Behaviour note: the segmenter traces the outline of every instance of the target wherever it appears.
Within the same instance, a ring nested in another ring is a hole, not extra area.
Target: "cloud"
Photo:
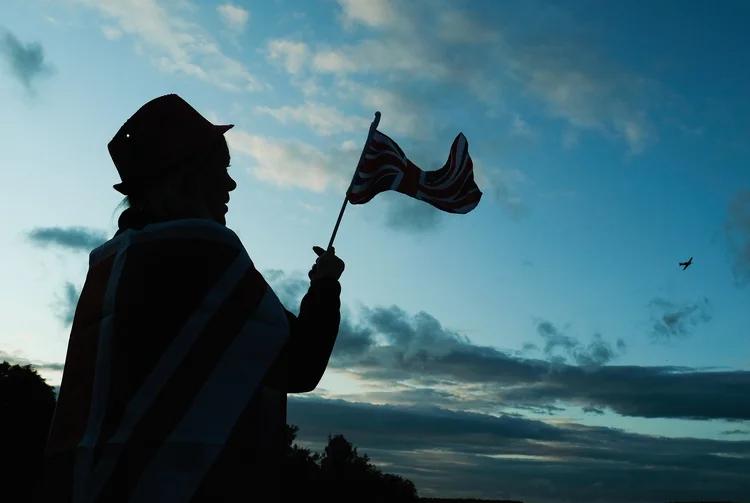
[[[276,109],[263,106],[255,107],[258,113],[269,115],[282,124],[298,123],[307,126],[318,135],[325,136],[362,131],[363,138],[371,122],[362,117],[352,116],[345,116],[334,107],[321,103],[306,101],[303,105],[295,106],[284,106]]]
[[[57,247],[67,251],[82,253],[88,253],[108,240],[107,234],[103,231],[85,227],[75,226],[73,227],[41,227],[32,229],[27,236],[28,240],[35,246],[42,248]],[[65,281],[61,293],[57,295],[53,308],[56,316],[64,327],[69,327],[73,322],[81,290],[72,283]]]
[[[388,227],[395,230],[413,233],[421,233],[433,231],[441,226],[445,220],[446,214],[430,205],[424,202],[413,199],[402,194],[383,194],[378,197],[387,198],[388,204],[386,210],[384,224]]]
[[[240,6],[230,3],[225,3],[218,6],[216,9],[220,19],[225,26],[233,31],[240,32],[244,30],[250,18],[250,13],[245,9]]]
[[[345,190],[358,159],[349,164],[350,156],[347,151],[326,152],[306,143],[293,140],[283,140],[249,134],[244,131],[234,129],[226,133],[227,140],[234,153],[253,159],[251,174],[260,180],[281,187],[297,187],[320,193],[332,185]]]
[[[661,298],[655,298],[649,303],[652,310],[652,328],[651,337],[655,340],[662,341],[689,336],[692,328],[711,320],[710,305],[706,297],[697,303],[678,305]]]
[[[299,442],[320,450],[329,433],[342,433],[375,462],[387,466],[388,471],[403,475],[414,481],[422,496],[492,498],[550,502],[565,500],[583,502],[644,503],[681,500],[742,500],[747,490],[746,472],[750,467],[750,442],[658,437],[628,433],[621,430],[572,424],[558,425],[506,415],[496,416],[447,410],[432,406],[406,406],[376,405],[335,400],[289,397],[288,421],[300,426]]]
[[[67,281],[64,285],[62,295],[58,298],[57,305],[57,317],[62,323],[64,327],[70,327],[73,322],[79,298],[82,291],[73,284]]]
[[[265,53],[268,60],[274,62],[281,61],[287,72],[293,75],[297,75],[301,72],[310,52],[308,47],[305,43],[288,40],[272,40],[268,42]]]
[[[511,68],[516,79],[522,84],[525,91],[541,100],[551,115],[563,119],[573,130],[592,130],[608,136],[621,138],[628,144],[631,154],[641,154],[655,139],[655,128],[649,117],[649,109],[643,102],[656,85],[644,78],[629,73],[601,54],[597,53],[591,44],[580,43],[554,32],[538,40],[521,45],[513,50]],[[576,143],[570,133],[566,133],[563,142],[568,147]]]
[[[721,432],[721,434],[726,436],[739,435],[745,435],[750,436],[750,430],[744,430],[737,429],[733,430],[729,430]]]
[[[340,76],[381,72],[388,74],[391,78],[406,77],[410,80],[445,84],[466,90],[482,100],[495,99],[498,87],[491,77],[487,67],[480,63],[486,60],[477,47],[497,39],[496,33],[480,20],[468,16],[445,2],[435,2],[427,9],[414,3],[400,2],[395,3],[383,1],[368,3],[358,0],[339,0],[340,18],[345,29],[352,29],[358,25],[377,29],[376,36],[358,43],[320,48],[312,57],[312,69],[317,72],[333,74]],[[457,54],[457,50],[464,47],[467,41],[473,42],[471,49]],[[480,53],[473,56],[472,51]]]
[[[110,25],[105,25],[101,28],[104,36],[109,40],[115,40],[120,39],[123,35],[122,31],[117,28]]]
[[[427,100],[416,96],[416,91],[407,89],[391,90],[384,87],[374,87],[361,84],[351,80],[340,80],[337,85],[337,96],[345,100],[356,100],[360,105],[374,114],[375,111],[380,111],[382,115],[380,130],[387,131],[389,135],[413,137],[422,140],[429,140],[436,124],[435,118],[431,116]]]
[[[730,202],[727,214],[727,220],[725,224],[725,235],[730,254],[731,268],[737,285],[743,287],[750,284],[750,190],[745,189],[738,192]]]
[[[295,50],[294,64],[288,70],[298,79],[303,74],[332,79],[333,85],[357,85],[381,94],[402,97],[401,102],[429,111],[420,115],[422,120],[403,127],[403,134],[432,134],[431,125],[424,120],[456,106],[457,99],[467,107],[481,105],[494,113],[501,111],[513,118],[512,132],[528,136],[529,126],[509,104],[527,102],[537,109],[540,103],[549,117],[562,120],[564,149],[577,146],[582,131],[589,131],[627,143],[630,154],[640,154],[659,139],[653,117],[659,106],[664,107],[666,91],[659,83],[620,64],[602,49],[603,44],[588,34],[586,26],[563,11],[543,2],[534,2],[535,7],[506,3],[494,5],[479,16],[452,3],[438,0],[427,5],[414,2],[392,1],[338,0],[338,17],[343,30],[358,33],[362,38],[354,43],[318,43],[313,51],[303,43],[280,39],[272,43]],[[362,91],[348,94],[347,101],[357,101],[362,107],[371,108],[373,102]],[[281,51],[272,51],[279,60]],[[394,107],[396,113],[406,109]],[[395,123],[404,124],[400,117]]]
[[[535,132],[533,128],[524,120],[517,114],[515,114],[512,121],[510,130],[511,136],[520,137],[531,137],[535,136]]]
[[[468,63],[468,59],[479,60],[477,56],[453,55],[449,58],[442,54],[443,50],[461,43],[441,36],[435,39],[434,31],[445,32],[450,30],[436,30],[416,23],[422,14],[410,3],[398,3],[396,16],[389,2],[341,2],[340,18],[344,29],[362,26],[377,28],[376,37],[347,45],[318,44],[313,50],[303,43],[280,39],[270,42],[267,51],[270,60],[281,60],[294,49],[294,65],[290,65],[289,72],[301,83],[300,76],[304,74],[322,78],[332,78],[332,88],[338,102],[352,102],[369,111],[381,110],[389,133],[399,135],[412,135],[422,138],[429,138],[436,123],[434,115],[443,105],[455,106],[455,97],[444,84],[473,92],[482,87],[496,87],[489,78],[482,76],[485,67],[479,64]],[[451,32],[461,26],[450,26]]]
[[[517,192],[516,187],[520,184],[526,181],[526,177],[521,171],[514,169],[505,169],[494,167],[486,167],[481,161],[475,160],[474,164],[475,170],[475,179],[477,184],[482,191],[493,199],[504,210],[506,214],[515,219],[521,219],[527,216],[529,211],[527,205]]]
[[[13,33],[0,27],[0,55],[5,61],[9,67],[12,76],[20,82],[28,92],[33,91],[33,84],[42,77],[50,75],[53,71],[52,67],[45,59],[45,53],[42,45],[35,42],[30,42],[25,44]]]
[[[356,24],[362,24],[368,27],[380,27],[390,23],[394,23],[400,21],[397,12],[393,9],[390,0],[338,0],[341,10],[339,17],[343,24],[352,27]]]
[[[600,415],[606,414],[604,413],[606,412],[602,410],[595,407],[591,407],[587,406],[582,408],[582,411],[585,413]]]
[[[12,365],[26,366],[30,365],[39,370],[62,371],[64,366],[64,363],[44,362],[36,360],[32,360],[25,357],[18,351],[11,353],[1,350],[0,351],[0,362],[6,361]]]
[[[76,252],[83,252],[88,253],[108,240],[107,234],[103,231],[84,227],[41,227],[31,230],[28,234],[28,238],[31,243],[37,246],[44,248],[54,246]]]
[[[356,317],[350,313],[343,315],[342,327],[330,364],[331,368],[346,370],[348,375],[368,384],[372,391],[357,394],[354,398],[365,401],[386,400],[377,390],[385,390],[388,401],[417,404],[420,396],[416,391],[429,387],[440,394],[446,407],[494,413],[543,407],[590,407],[625,416],[650,418],[750,420],[750,371],[724,370],[706,370],[668,366],[618,366],[609,364],[613,356],[624,350],[624,343],[618,343],[615,351],[598,337],[588,346],[566,342],[561,347],[570,348],[575,364],[537,359],[474,344],[466,337],[446,328],[433,316],[425,312],[410,314],[395,306],[359,309]],[[298,306],[300,296],[307,290],[303,278],[279,273],[268,283],[285,294],[279,296],[287,306]],[[288,282],[296,286],[289,290]]]
[[[152,0],[69,0],[70,2],[96,10],[111,28],[134,38],[137,50],[141,55],[147,55],[154,66],[164,71],[192,77],[231,92],[249,92],[263,90],[267,87],[240,62],[224,54],[218,44],[199,23],[188,19],[187,14],[194,10],[192,4],[186,0],[179,4],[184,8],[180,9]]]
[[[622,339],[616,340],[616,349],[612,347],[610,343],[604,340],[600,334],[595,334],[592,340],[588,345],[584,345],[575,338],[563,333],[549,321],[540,321],[537,325],[537,332],[545,341],[543,352],[552,362],[565,362],[568,358],[581,367],[598,367],[609,363],[625,350],[626,346]]]

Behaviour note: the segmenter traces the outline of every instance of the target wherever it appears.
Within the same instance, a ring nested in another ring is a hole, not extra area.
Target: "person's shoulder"
[[[107,257],[128,249],[130,254],[138,252],[161,254],[172,256],[223,255],[234,256],[238,253],[246,255],[245,249],[237,235],[232,230],[221,224],[205,219],[184,219],[146,225],[142,230],[128,230],[117,235],[109,241],[91,252],[90,259],[90,266]]]
[[[239,248],[243,248],[241,241],[234,231],[225,226],[213,221],[205,219],[183,219],[151,224],[145,227],[133,237],[133,242],[142,242],[168,240],[178,240],[193,239],[199,241],[209,241],[233,246]]]

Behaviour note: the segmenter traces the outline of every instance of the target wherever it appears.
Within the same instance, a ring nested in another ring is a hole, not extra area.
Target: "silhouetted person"
[[[326,368],[340,325],[340,283],[345,264],[331,251],[313,248],[319,256],[309,275],[312,282],[296,317],[285,309],[251,261],[236,234],[225,226],[226,203],[236,184],[227,172],[230,156],[224,133],[233,126],[214,126],[177,95],[165,95],[146,104],[127,121],[109,143],[109,151],[123,182],[114,187],[127,197],[128,207],[119,218],[119,229],[111,240],[91,252],[88,275],[76,310],[58,402],[48,442],[44,502],[170,502],[278,501],[280,466],[286,450],[286,393],[308,393],[316,387]]]

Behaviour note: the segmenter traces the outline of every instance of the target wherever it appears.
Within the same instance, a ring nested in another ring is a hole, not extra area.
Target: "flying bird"
[[[692,263],[693,257],[692,257],[686,262],[680,262],[679,265],[683,267],[683,270],[686,270]]]

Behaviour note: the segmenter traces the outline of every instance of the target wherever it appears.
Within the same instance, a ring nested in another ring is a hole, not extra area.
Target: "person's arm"
[[[302,299],[298,317],[287,311],[287,316],[290,328],[290,337],[286,347],[288,362],[288,376],[287,393],[303,393],[313,391],[317,386],[325,371],[338,334],[340,321],[340,299],[341,285],[337,279],[325,277],[312,281],[307,294]]]

